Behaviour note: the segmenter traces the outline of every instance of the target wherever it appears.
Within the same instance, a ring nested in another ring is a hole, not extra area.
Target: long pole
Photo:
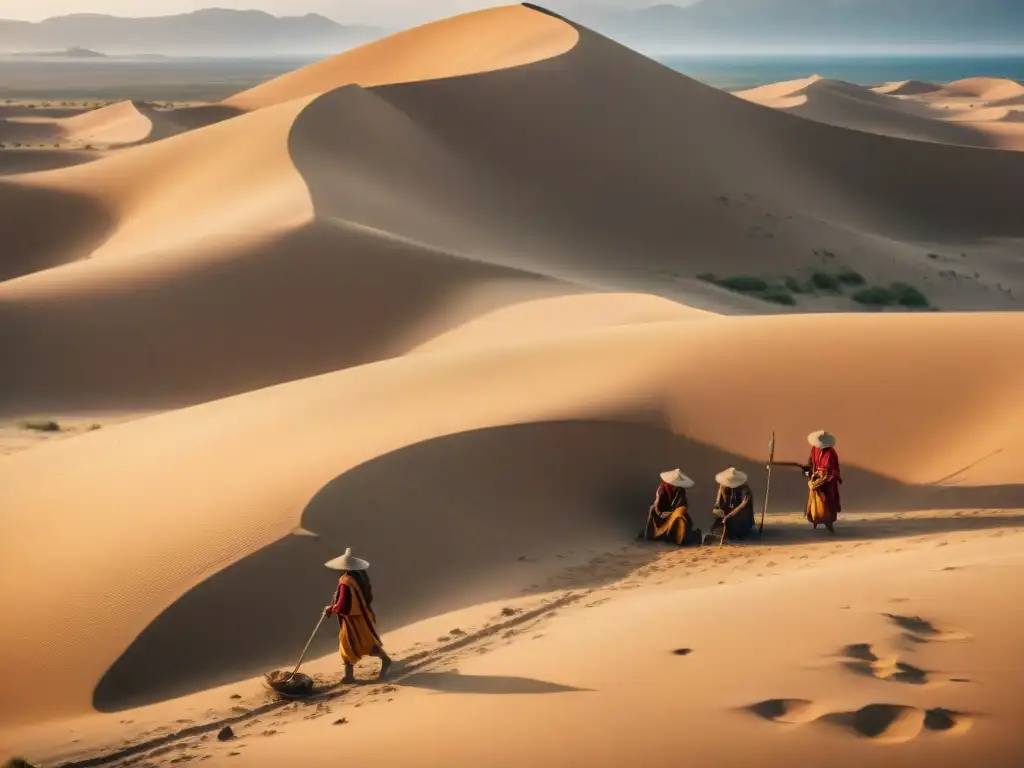
[[[769,445],[769,458],[767,468],[767,476],[765,500],[762,510],[759,528],[759,541],[762,537],[766,511],[767,511],[769,500],[771,475],[774,457],[775,441],[775,434],[773,429]]]
[[[326,613],[322,610],[319,620],[304,648],[294,668],[287,678],[289,680],[294,677],[300,667],[311,644],[326,617]]]

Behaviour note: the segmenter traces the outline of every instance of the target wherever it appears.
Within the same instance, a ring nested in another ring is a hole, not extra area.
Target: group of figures
[[[645,527],[636,538],[654,541],[670,541],[678,546],[707,544],[724,540],[743,540],[751,534],[756,526],[755,502],[746,473],[731,467],[714,476],[718,489],[712,514],[714,520],[710,532],[705,535],[692,524],[686,490],[694,486],[694,481],[677,469],[661,473],[661,481],[648,512]],[[838,455],[835,449],[835,437],[826,431],[816,431],[807,436],[811,449],[807,464],[785,464],[799,467],[807,478],[808,495],[804,515],[816,530],[821,525],[834,534],[834,524],[841,510],[839,486],[842,482]]]

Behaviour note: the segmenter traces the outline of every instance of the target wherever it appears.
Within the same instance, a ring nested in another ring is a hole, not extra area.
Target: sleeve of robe
[[[335,599],[330,610],[331,615],[348,615],[351,609],[351,593],[347,586],[340,583],[335,595]]]

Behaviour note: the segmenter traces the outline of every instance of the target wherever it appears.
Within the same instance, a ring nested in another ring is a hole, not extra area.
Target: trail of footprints
[[[929,733],[964,734],[974,725],[971,714],[939,707],[927,709],[887,702],[873,703],[852,711],[827,711],[811,700],[777,698],[758,702],[744,708],[750,713],[766,720],[783,725],[801,726],[812,723],[843,730],[854,736],[888,744],[905,743]],[[971,681],[958,678],[939,679],[935,673],[917,667],[893,655],[881,656],[869,642],[846,645],[833,657],[850,672],[897,684],[924,686],[945,682],[964,683]],[[899,639],[912,645],[936,642],[965,641],[971,638],[970,634],[958,628],[940,627],[921,617],[884,613],[883,618],[900,630]]]

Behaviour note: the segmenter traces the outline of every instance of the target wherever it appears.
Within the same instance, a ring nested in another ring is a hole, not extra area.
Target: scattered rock
[[[217,737],[218,741],[226,741],[233,740],[237,738],[233,730],[230,726],[226,726],[219,732]]]
[[[343,725],[348,723],[347,719],[343,717],[335,721],[334,721],[333,725]]]
[[[459,628],[455,628],[449,631],[449,635],[456,637],[461,637],[467,635],[464,631]]]
[[[229,757],[240,756],[241,754],[242,753],[235,751],[233,751],[229,753],[228,754]]]
[[[673,654],[679,656],[684,656],[688,655],[692,653],[692,649],[688,648],[679,648],[672,651]]]
[[[242,697],[242,696],[238,694],[233,694],[229,697],[232,699],[236,699],[235,700],[243,698]]]
[[[509,607],[504,607],[501,611],[501,615],[509,617],[516,615],[518,612],[515,608]]]

